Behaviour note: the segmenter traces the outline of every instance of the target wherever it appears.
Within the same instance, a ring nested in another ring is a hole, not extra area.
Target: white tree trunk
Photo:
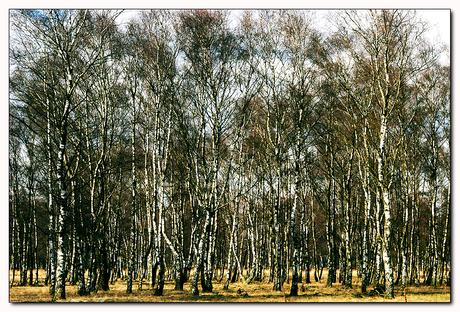
[[[66,244],[67,232],[67,228],[66,224],[67,218],[67,198],[66,179],[64,175],[64,154],[66,149],[67,129],[67,121],[65,115],[61,128],[61,140],[59,148],[57,163],[57,178],[60,192],[59,205],[57,240],[57,257],[56,280],[56,288],[54,296],[54,300],[59,299],[66,299],[66,294],[65,284],[66,280],[66,254],[67,248]]]
[[[390,178],[386,176],[388,170],[385,168],[386,162],[385,148],[387,132],[387,122],[386,117],[384,114],[381,121],[379,152],[377,159],[378,161],[378,176],[381,193],[381,200],[383,205],[384,227],[382,241],[382,260],[384,265],[385,283],[385,298],[394,298],[393,272],[390,254],[390,237],[391,225],[390,212],[389,189],[390,181],[386,181]]]

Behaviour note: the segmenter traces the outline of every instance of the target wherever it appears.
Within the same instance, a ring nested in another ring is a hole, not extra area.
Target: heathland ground
[[[299,295],[295,297],[289,296],[290,284],[285,283],[281,291],[272,291],[273,284],[265,282],[256,282],[246,285],[241,282],[230,283],[228,290],[223,290],[224,282],[213,281],[214,288],[212,293],[202,293],[198,296],[191,295],[189,282],[184,284],[184,291],[174,291],[174,281],[165,281],[164,296],[154,296],[154,291],[148,290],[148,286],[145,282],[142,290],[138,290],[136,282],[132,294],[126,294],[126,280],[119,279],[112,284],[109,291],[99,291],[86,296],[77,296],[77,286],[67,285],[66,290],[67,296],[65,300],[58,300],[62,302],[332,302],[336,303],[345,302],[451,302],[450,287],[446,286],[440,286],[436,287],[419,285],[406,287],[406,293],[399,287],[395,287],[395,299],[385,299],[374,291],[372,286],[368,288],[368,294],[362,294],[360,290],[360,282],[357,278],[356,271],[353,272],[353,289],[347,289],[340,283],[334,283],[332,288],[326,288],[327,273],[325,269],[320,282],[314,282],[314,272],[312,269],[311,276],[312,283],[299,285]],[[19,286],[15,285],[9,289],[9,302],[50,302],[49,287],[44,285],[45,271],[39,269],[39,286]]]

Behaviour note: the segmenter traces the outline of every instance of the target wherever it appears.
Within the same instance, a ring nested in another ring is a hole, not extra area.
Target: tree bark
[[[61,126],[61,138],[58,155],[57,164],[57,173],[58,187],[60,191],[59,204],[58,208],[59,212],[58,218],[57,247],[57,256],[56,279],[56,288],[54,296],[54,300],[59,299],[66,299],[66,293],[65,285],[66,279],[66,258],[67,246],[66,242],[67,238],[67,196],[66,181],[64,167],[64,155],[66,150],[67,134],[67,116],[64,116]],[[66,101],[66,107],[65,112],[68,112],[69,103]]]
[[[193,275],[191,281],[190,288],[193,295],[197,296],[199,295],[198,284],[199,277],[201,272],[203,268],[203,262],[204,248],[206,243],[207,231],[208,226],[209,228],[210,220],[211,216],[208,210],[206,210],[206,216],[205,223],[203,227],[203,231],[200,238],[198,245],[198,252],[196,256],[196,261]]]
[[[300,187],[300,172],[299,157],[296,157],[295,167],[296,169],[296,175],[294,185],[294,194],[293,205],[291,213],[290,226],[291,234],[293,242],[294,253],[293,258],[293,265],[292,267],[293,271],[292,276],[292,280],[290,294],[292,296],[298,296],[298,273],[300,269],[300,244],[299,240],[295,226],[296,222],[296,214],[299,197]]]
[[[383,115],[381,121],[380,134],[379,153],[377,158],[378,164],[378,175],[381,194],[381,199],[383,206],[384,226],[382,242],[382,259],[384,267],[385,281],[385,297],[389,299],[394,297],[394,291],[393,274],[392,261],[390,253],[390,234],[391,227],[389,193],[390,193],[389,186],[391,182],[386,180],[390,178],[386,175],[386,165],[385,148],[387,133],[387,122],[386,115]]]
[[[47,101],[47,157],[48,161],[47,172],[47,182],[48,202],[49,224],[48,228],[49,234],[48,240],[49,244],[50,271],[50,279],[49,294],[53,297],[55,293],[56,279],[56,260],[55,237],[55,231],[56,227],[55,222],[55,211],[53,203],[52,184],[52,174],[51,133],[51,104],[48,98]]]
[[[130,239],[131,247],[129,253],[128,275],[127,288],[127,292],[128,294],[132,293],[132,289],[134,270],[136,258],[136,230],[137,202],[137,186],[136,169],[135,158],[136,154],[135,147],[135,95],[134,91],[132,95],[133,104],[132,111],[133,117],[132,115],[131,152],[131,168],[132,190],[132,196],[131,219]]]

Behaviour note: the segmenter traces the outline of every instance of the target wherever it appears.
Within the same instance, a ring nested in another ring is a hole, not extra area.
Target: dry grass
[[[185,282],[184,291],[174,291],[174,282],[166,282],[163,296],[154,296],[154,292],[147,289],[148,285],[144,283],[144,291],[137,290],[137,282],[133,286],[133,294],[126,294],[126,280],[119,280],[110,286],[110,290],[106,292],[100,291],[87,296],[77,296],[77,286],[66,286],[67,298],[63,302],[405,302],[404,292],[395,286],[395,299],[385,299],[378,295],[361,294],[360,285],[356,278],[356,272],[354,272],[353,289],[347,289],[339,283],[335,283],[332,288],[326,288],[327,271],[325,269],[321,282],[313,282],[309,284],[304,284],[305,288],[302,292],[302,285],[299,285],[299,296],[289,296],[290,284],[284,284],[283,291],[272,291],[273,284],[264,282],[254,282],[248,285],[239,282],[231,283],[228,290],[223,290],[223,283],[213,282],[214,289],[212,293],[205,293],[201,292],[199,296],[193,296],[189,290],[191,285]],[[39,286],[15,286],[9,289],[9,302],[50,302],[49,287],[43,286],[44,276],[43,270],[39,274]],[[450,302],[450,287],[444,286],[437,287],[425,286],[418,287],[406,287],[406,294],[407,302]],[[237,294],[239,288],[248,294],[247,297]],[[311,280],[315,280],[311,271]],[[372,286],[367,289],[372,290]]]

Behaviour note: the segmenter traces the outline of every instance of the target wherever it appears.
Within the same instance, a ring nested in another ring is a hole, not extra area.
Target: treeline
[[[65,298],[65,283],[78,284],[78,294],[85,295],[97,289],[108,291],[113,280],[126,279],[128,294],[145,283],[160,296],[166,279],[174,280],[178,291],[189,280],[192,293],[211,292],[215,283],[265,281],[279,291],[285,282],[291,285],[291,295],[298,294],[298,283],[309,282],[312,267],[318,280],[325,268],[329,270],[327,285],[338,282],[352,288],[352,269],[357,269],[363,293],[369,285],[385,284],[385,297],[394,297],[394,285],[450,283],[450,67],[438,62],[442,49],[426,39],[427,26],[414,11],[332,11],[326,27],[319,28],[314,12],[298,10],[229,12],[221,10],[141,11],[127,23],[120,23],[125,13],[111,10],[10,10],[9,193],[9,264],[13,275],[11,285],[38,284],[38,268],[46,269],[46,282],[53,298]]]

